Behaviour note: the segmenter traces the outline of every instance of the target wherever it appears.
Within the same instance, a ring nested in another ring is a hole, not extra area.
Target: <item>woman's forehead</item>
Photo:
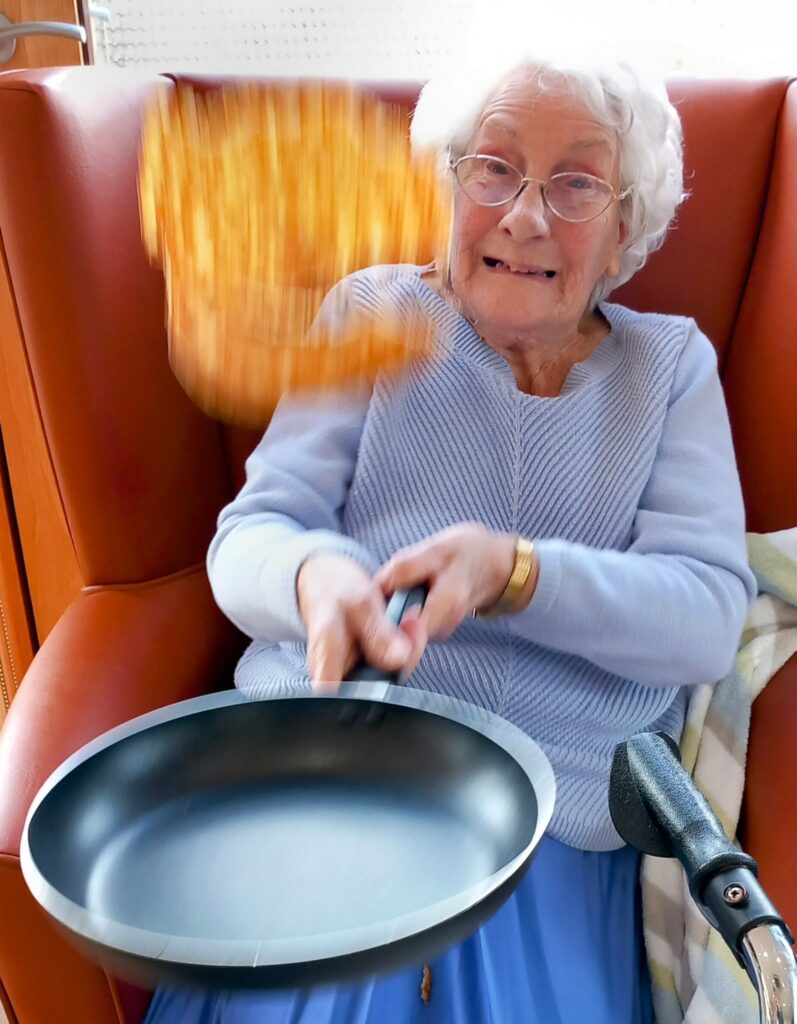
[[[529,74],[521,74],[503,82],[486,103],[478,120],[473,138],[495,133],[510,142],[520,143],[542,133],[549,137],[554,132],[558,141],[570,148],[598,154],[602,150],[612,157],[617,152],[618,144],[616,133],[611,129],[599,123],[582,101],[572,95],[542,90],[536,79]]]

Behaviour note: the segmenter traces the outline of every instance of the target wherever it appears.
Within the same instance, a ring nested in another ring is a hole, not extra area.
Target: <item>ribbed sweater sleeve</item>
[[[749,601],[755,593],[755,581],[747,565],[744,543],[744,512],[725,404],[716,370],[716,356],[710,342],[693,326],[678,361],[664,427],[651,472],[638,507],[631,544],[627,551],[602,550],[554,538],[538,539],[540,574],[534,597],[524,613],[506,620],[517,634],[559,651],[583,657],[611,672],[656,687],[698,684],[722,678],[731,666]]]
[[[355,559],[374,572],[375,560],[361,544],[341,532],[341,514],[354,469],[370,394],[349,392],[309,403],[297,398],[282,401],[262,440],[246,463],[246,483],[237,497],[220,512],[218,528],[207,555],[208,574],[215,599],[228,618],[253,639],[275,642],[306,639],[306,632],[298,608],[295,584],[299,569],[308,556],[332,551]]]

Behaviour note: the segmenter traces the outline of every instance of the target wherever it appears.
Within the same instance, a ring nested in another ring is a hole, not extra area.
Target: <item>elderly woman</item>
[[[682,193],[680,124],[662,89],[645,88],[628,69],[582,70],[533,61],[465,88],[432,82],[423,92],[413,123],[414,142],[439,147],[454,196],[453,238],[447,266],[379,266],[356,274],[338,286],[347,300],[381,315],[420,306],[437,327],[441,343],[434,361],[320,405],[285,400],[247,466],[247,483],[221,515],[208,560],[212,588],[223,611],[254,640],[237,668],[236,684],[252,698],[341,679],[359,655],[387,670],[413,671],[409,685],[453,695],[497,712],[530,734],[547,751],[557,778],[557,808],[534,865],[511,900],[477,934],[432,964],[433,990],[428,1007],[419,997],[420,969],[354,987],[221,998],[158,992],[149,1022],[446,1022],[638,1024],[653,1019],[641,937],[637,853],[624,847],[610,820],[606,798],[610,758],[616,742],[645,729],[680,735],[690,686],[719,678],[729,670],[754,583],[746,564],[742,501],[713,347],[690,319],[633,312],[603,300],[659,246]],[[425,609],[396,628],[385,620],[385,594],[419,582],[430,588]]]

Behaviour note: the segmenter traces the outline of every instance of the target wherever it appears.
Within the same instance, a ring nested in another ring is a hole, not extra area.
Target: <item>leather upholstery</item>
[[[680,208],[664,246],[628,284],[611,297],[634,309],[691,315],[717,348],[721,366],[732,342],[738,313],[753,258],[767,192],[776,128],[787,84],[779,80],[760,82],[674,82],[669,90],[682,118],[685,141],[685,191],[690,195]]]
[[[95,68],[89,74],[34,72],[5,75],[0,133],[0,223],[28,356],[64,506],[85,584],[133,582],[167,574],[204,559],[207,537],[229,489],[218,427],[191,405],[169,371],[165,341],[163,288],[160,276],[148,267],[140,240],[136,186],[136,151],[142,101],[152,91],[153,79],[135,80]],[[152,530],[166,508],[180,530]]]
[[[80,588],[36,655],[0,735],[0,993],[13,1024],[138,1022],[147,999],[75,954],[39,912],[21,880],[17,858],[22,824],[31,798],[52,768],[93,735],[155,706],[228,684],[242,640],[214,608],[201,566],[217,512],[241,481],[243,457],[256,437],[217,426],[192,407],[170,375],[166,358],[162,283],[146,264],[139,241],[135,187],[137,133],[142,103],[158,79],[87,68],[0,75],[0,229],[15,301],[14,339],[22,346],[40,432]],[[672,86],[685,124],[690,197],[664,247],[616,298],[636,307],[693,315],[716,343],[723,364],[751,526],[762,531],[797,524],[797,419],[795,415],[797,290],[790,284],[797,253],[797,92],[784,81],[761,82],[678,82]],[[772,897],[797,928],[797,897],[788,874],[797,838],[797,807],[791,782],[797,772],[797,663],[790,663],[755,706],[746,809],[746,839]],[[24,560],[47,582],[33,529],[23,539]],[[8,460],[15,501],[30,500],[28,475]],[[411,105],[414,86],[381,87]]]
[[[787,528],[797,523],[797,349],[795,278],[797,261],[797,86],[795,82],[788,90],[776,137],[776,148],[763,225],[726,368],[725,382],[750,529],[765,532]]]
[[[795,282],[797,247],[797,81],[789,87],[779,125],[776,150],[763,225],[726,368],[725,383],[750,528],[762,532],[786,529],[797,524],[797,289]],[[793,782],[797,777],[797,660],[794,656],[754,703],[745,796],[743,840],[759,862],[762,876],[782,913],[787,914],[792,931],[797,933],[797,895],[793,874],[797,836],[797,807]]]

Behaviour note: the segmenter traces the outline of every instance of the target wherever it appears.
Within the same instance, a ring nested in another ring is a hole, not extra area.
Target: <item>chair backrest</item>
[[[78,586],[152,579],[202,561],[217,511],[241,481],[244,456],[255,436],[218,426],[193,407],[176,384],[168,367],[161,277],[148,267],[140,242],[135,181],[142,104],[156,84],[171,88],[172,80],[86,68],[0,75],[0,231],[14,303],[0,317],[8,362],[15,363],[10,389],[19,393],[25,372],[34,400],[26,415],[3,421],[14,494],[40,634],[44,634]],[[752,528],[766,530],[797,522],[797,482],[779,454],[797,446],[797,418],[787,415],[797,361],[789,351],[788,284],[775,284],[788,275],[788,261],[767,255],[789,245],[785,167],[777,173],[767,229],[759,244],[776,144],[784,149],[794,105],[793,88],[785,108],[786,80],[756,82],[675,81],[670,89],[684,121],[689,195],[663,248],[615,298],[638,308],[691,314],[714,341],[729,382],[729,397]],[[37,439],[51,470],[50,490],[31,487],[30,459]],[[418,86],[373,86],[410,111]],[[63,550],[41,558],[41,537],[61,537]],[[68,585],[57,595],[59,557],[70,569]],[[211,89],[221,81],[207,78],[196,81]]]

